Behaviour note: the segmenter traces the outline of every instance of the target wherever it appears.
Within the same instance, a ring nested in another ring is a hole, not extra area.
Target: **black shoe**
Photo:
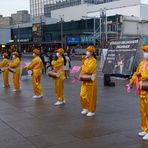
[[[115,87],[115,82],[110,82],[105,84],[104,85],[104,86]]]
[[[115,87],[115,82],[110,82],[108,85],[108,86]]]

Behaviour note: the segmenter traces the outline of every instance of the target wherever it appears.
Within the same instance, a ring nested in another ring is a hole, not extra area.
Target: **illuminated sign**
[[[68,44],[79,44],[81,40],[80,37],[67,37],[66,40]]]
[[[94,41],[94,37],[92,36],[81,36],[81,43],[85,44],[89,43],[93,43]]]

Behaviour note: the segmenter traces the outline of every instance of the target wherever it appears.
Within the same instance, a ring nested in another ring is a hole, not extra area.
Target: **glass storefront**
[[[12,29],[12,34],[11,32],[12,38],[16,44],[18,40],[19,41],[23,44],[51,44],[60,43],[61,41],[61,23],[57,23],[53,24],[46,25],[42,24],[32,24],[34,25],[29,27],[23,28],[18,28]],[[92,19],[86,19],[88,20],[83,20],[67,22],[63,22],[63,34],[64,44],[70,45],[74,44],[74,45],[78,44],[83,45],[93,44],[95,42],[93,33],[94,31],[94,20]],[[108,38],[111,39],[117,38],[117,32],[122,30],[114,30],[114,27],[111,26],[111,24],[108,24]],[[118,25],[118,28],[122,28],[119,26],[122,24],[116,24],[115,22],[117,17],[121,17],[119,16],[115,16],[113,17],[109,17],[108,20],[109,21],[113,20],[112,21],[112,25],[114,26],[115,24]],[[99,18],[97,21],[99,22]],[[41,37],[41,40],[37,40],[40,39]],[[42,32],[41,30],[42,27]],[[92,33],[90,34],[87,33]],[[99,36],[98,39],[99,41]]]

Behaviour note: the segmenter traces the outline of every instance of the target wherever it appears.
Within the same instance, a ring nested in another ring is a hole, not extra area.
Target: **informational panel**
[[[138,50],[139,44],[139,40],[137,39],[135,40],[131,40],[111,41],[109,47],[108,51],[104,65],[103,69],[103,73],[108,74],[126,75],[131,75],[133,70],[134,62],[137,50]]]

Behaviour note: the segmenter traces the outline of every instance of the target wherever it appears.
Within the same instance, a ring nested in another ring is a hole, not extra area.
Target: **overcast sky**
[[[29,1],[31,0],[0,0],[0,15],[6,16],[10,16],[12,12],[13,13],[16,13],[16,11],[21,10],[29,10],[30,9],[29,6]]]

